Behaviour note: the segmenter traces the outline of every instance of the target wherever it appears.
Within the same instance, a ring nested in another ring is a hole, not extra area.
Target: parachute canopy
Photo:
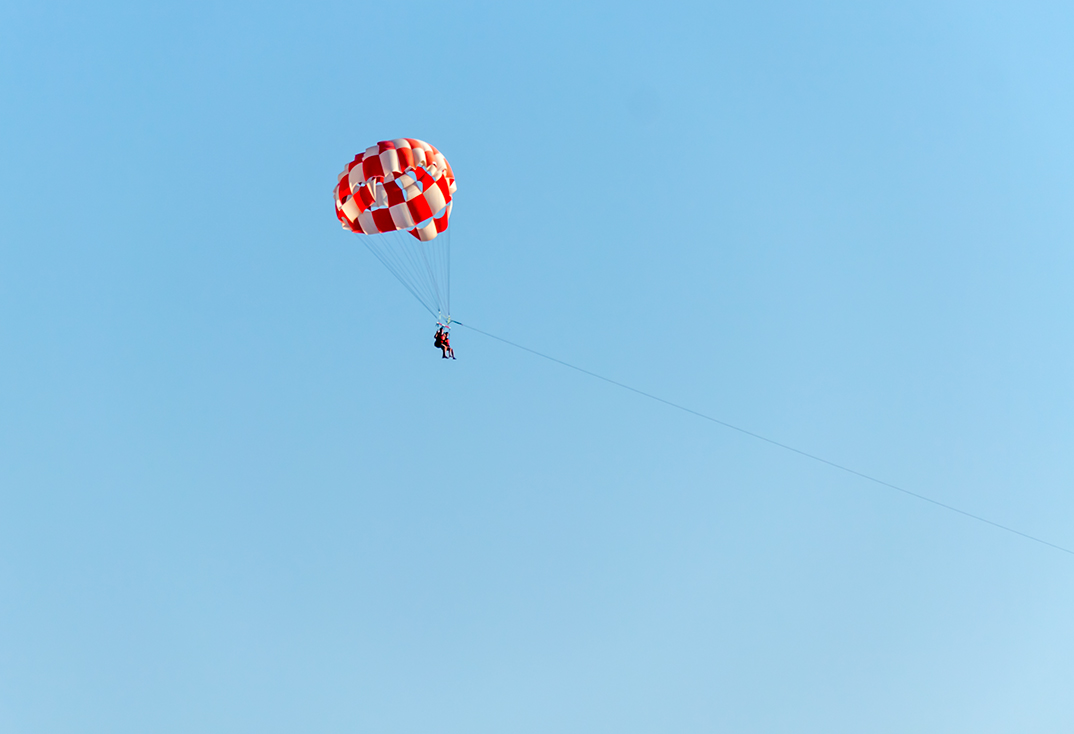
[[[340,175],[334,194],[337,216],[345,229],[367,235],[405,230],[422,241],[429,241],[447,229],[452,197],[456,190],[455,180],[450,166],[442,154],[432,146],[417,139],[397,139],[378,143],[357,156]]]
[[[362,240],[373,253],[441,323],[450,324],[450,238],[449,221],[456,184],[450,164],[436,148],[421,140],[402,138],[377,143],[356,156],[339,175],[333,194],[336,214],[344,229],[363,236]]]

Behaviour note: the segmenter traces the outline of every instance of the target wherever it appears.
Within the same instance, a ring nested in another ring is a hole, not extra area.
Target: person
[[[450,345],[449,336],[448,332],[442,325],[438,324],[438,329],[434,338],[434,345],[442,351],[442,358],[446,359],[448,358],[455,359],[454,352]]]
[[[442,358],[448,358],[455,359],[454,351],[450,344],[449,332],[442,329],[441,340]]]

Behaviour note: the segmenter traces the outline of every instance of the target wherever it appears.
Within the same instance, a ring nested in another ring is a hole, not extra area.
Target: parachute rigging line
[[[1074,551],[1038,537],[904,488],[808,452],[783,443],[641,390],[508,340],[459,321],[453,321],[454,325],[462,326],[490,338],[634,393],[751,437],[889,489],[996,528],[1035,542],[1073,556]]]
[[[434,316],[437,316],[427,304],[428,298],[420,295],[411,284],[413,277],[405,277],[400,267],[377,249],[367,243],[367,248],[389,271],[419,302],[425,308]]]

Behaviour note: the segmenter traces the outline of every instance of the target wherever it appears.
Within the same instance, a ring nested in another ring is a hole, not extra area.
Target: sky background
[[[532,3],[7,2],[0,10],[0,731],[13,734],[278,733],[1069,732],[1074,729],[1074,558],[810,461],[458,328],[455,362],[444,363],[431,343],[433,320],[333,216],[330,191],[345,163],[376,140],[418,136],[444,151],[459,180],[453,219],[453,313],[461,321],[777,440],[1065,546],[1074,547],[1074,10],[1069,2]]]

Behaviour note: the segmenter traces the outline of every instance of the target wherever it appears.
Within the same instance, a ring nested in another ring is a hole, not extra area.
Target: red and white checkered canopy
[[[379,142],[356,156],[339,176],[334,192],[336,214],[345,229],[360,234],[374,234],[405,230],[422,241],[430,241],[447,229],[456,185],[450,165],[436,148],[420,140],[407,138]]]

